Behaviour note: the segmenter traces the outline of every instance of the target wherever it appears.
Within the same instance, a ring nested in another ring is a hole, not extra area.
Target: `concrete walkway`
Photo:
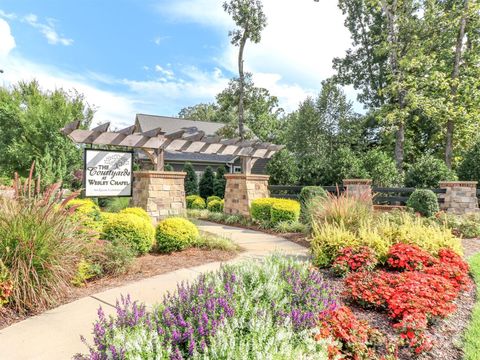
[[[96,320],[97,309],[101,306],[108,315],[114,313],[114,304],[121,294],[130,294],[131,298],[143,302],[149,306],[159,302],[167,291],[175,291],[177,282],[194,280],[200,273],[217,270],[221,266],[222,262],[215,262],[195,267],[180,269],[176,271],[148,278],[89,296],[48,311],[15,324],[0,331],[0,360],[41,360],[69,359],[76,353],[87,353],[87,348],[80,342],[80,335],[84,335],[91,344],[92,323]],[[200,230],[229,238],[246,250],[231,262],[237,262],[249,258],[261,258],[275,252],[302,257],[306,257],[308,253],[307,249],[283,238],[259,232],[201,221],[197,223]]]

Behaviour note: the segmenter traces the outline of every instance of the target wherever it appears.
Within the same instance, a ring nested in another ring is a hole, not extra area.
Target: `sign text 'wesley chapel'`
[[[128,196],[132,196],[132,176],[133,152],[124,152],[87,149],[85,151],[85,196],[90,197]]]

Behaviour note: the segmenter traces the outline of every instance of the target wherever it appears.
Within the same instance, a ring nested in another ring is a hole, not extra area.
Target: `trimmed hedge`
[[[66,208],[69,209],[75,207],[75,210],[72,216],[73,219],[81,224],[86,230],[86,232],[92,230],[98,234],[102,229],[101,214],[99,206],[90,199],[73,199],[67,203]]]
[[[206,207],[206,203],[204,199],[198,195],[190,195],[186,197],[186,205],[188,209],[205,209]]]
[[[209,200],[207,207],[209,211],[214,212],[220,213],[223,212],[224,206],[224,200],[211,200],[210,202]]]
[[[142,208],[136,207],[128,207],[130,208],[126,208],[120,211],[120,214],[133,214],[140,217],[141,218],[150,222],[152,221],[150,217],[146,211]]]
[[[416,189],[410,196],[407,202],[407,207],[412,209],[416,212],[418,212],[422,215],[427,217],[431,217],[441,210],[439,208],[437,197],[433,191],[425,189]]]
[[[159,222],[156,229],[156,238],[158,251],[165,253],[182,250],[192,245],[199,236],[199,232],[196,226],[191,222],[186,219],[177,217],[172,217]]]
[[[283,221],[298,221],[300,213],[300,203],[294,200],[273,198],[260,198],[252,201],[250,211],[252,218],[257,221],[268,221],[274,224]]]
[[[128,214],[109,215],[103,229],[103,238],[114,243],[118,241],[124,241],[129,244],[137,254],[144,254],[151,250],[155,239],[155,229],[151,222],[141,218],[134,214]]]

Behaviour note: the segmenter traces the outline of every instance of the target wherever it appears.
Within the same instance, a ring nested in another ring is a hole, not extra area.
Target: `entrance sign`
[[[128,197],[132,196],[133,172],[133,152],[103,150],[85,149],[85,153],[84,184],[86,197],[119,197],[123,196]]]

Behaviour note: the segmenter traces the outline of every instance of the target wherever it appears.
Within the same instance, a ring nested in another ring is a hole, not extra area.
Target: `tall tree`
[[[180,118],[194,120],[202,121],[219,122],[220,120],[217,115],[218,111],[218,106],[214,103],[201,103],[196,105],[182,108],[178,114]]]
[[[9,89],[0,87],[0,149],[0,173],[9,176],[15,171],[24,176],[28,174],[32,161],[36,160],[42,175],[52,181],[71,181],[74,171],[82,168],[82,156],[81,149],[59,132],[69,121],[80,120],[82,129],[88,127],[92,120],[94,112],[85,101],[82,95],[74,91],[67,92],[61,89],[53,91],[43,91],[37,81],[31,82],[21,82]]]
[[[267,21],[266,17],[263,11],[263,6],[260,0],[231,0],[228,2],[224,2],[223,7],[226,12],[232,16],[237,28],[229,32],[232,44],[239,47],[238,59],[239,81],[238,123],[239,133],[242,140],[244,139],[244,83],[245,79],[244,66],[244,51],[246,44],[249,40],[254,43],[259,43],[261,39],[261,32],[266,27]]]
[[[186,162],[183,167],[183,171],[186,172],[186,176],[184,184],[185,192],[186,195],[195,195],[199,193],[198,180],[197,174],[196,173],[191,163],[187,162]]]

